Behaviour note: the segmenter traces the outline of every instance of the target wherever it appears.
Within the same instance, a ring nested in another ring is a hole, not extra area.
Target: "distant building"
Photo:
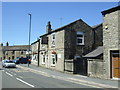
[[[3,43],[1,43],[0,48],[0,60],[7,59],[12,60],[18,57],[27,57],[28,55],[27,56],[27,52],[29,49],[29,45],[19,45],[9,46],[9,44],[7,41],[6,46],[3,46]]]

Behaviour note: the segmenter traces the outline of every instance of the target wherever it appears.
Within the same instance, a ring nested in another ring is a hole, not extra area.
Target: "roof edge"
[[[120,5],[115,7],[114,7],[107,10],[105,10],[101,12],[102,14],[103,15],[113,12],[117,10],[120,10]]]

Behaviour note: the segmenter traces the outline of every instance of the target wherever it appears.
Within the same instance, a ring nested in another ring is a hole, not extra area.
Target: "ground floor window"
[[[51,57],[51,65],[54,66],[55,66],[57,60],[56,55],[57,54],[52,54]]]
[[[5,55],[4,58],[5,60]]]
[[[9,56],[9,61],[11,59]]]
[[[14,56],[12,56],[12,61],[14,58]]]
[[[42,55],[42,64],[45,64],[45,55]]]

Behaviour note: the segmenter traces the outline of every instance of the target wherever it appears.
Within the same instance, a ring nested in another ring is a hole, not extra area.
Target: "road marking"
[[[34,86],[22,80],[23,79],[15,78],[19,81],[20,81],[25,84],[31,86],[29,87],[34,87]]]
[[[12,77],[13,77],[13,75],[7,72],[5,73],[7,74]]]
[[[18,76],[18,77],[23,78],[22,76]]]
[[[80,80],[72,78],[70,78],[70,77],[65,79],[65,78],[53,75],[51,75],[45,72],[40,71],[33,69],[25,68],[21,66],[18,67],[21,68],[25,70],[30,70],[32,72],[36,73],[37,72],[38,73],[39,71],[39,74],[45,76],[54,78],[66,81],[74,83],[81,84],[87,86],[98,88],[107,88],[105,87],[114,88],[118,88],[118,87],[107,85],[102,84],[93,82],[88,81],[90,82],[82,80]]]

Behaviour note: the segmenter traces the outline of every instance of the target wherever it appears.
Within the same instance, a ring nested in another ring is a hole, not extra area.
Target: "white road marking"
[[[23,79],[16,78],[17,80],[25,84],[31,86],[29,87],[34,87],[34,86],[22,80]]]
[[[13,73],[13,72],[10,71],[10,73],[14,74]]]
[[[7,72],[6,73],[6,74],[12,77],[13,77],[13,75]]]
[[[102,84],[88,81],[80,80],[72,78],[69,78],[69,77],[65,79],[65,78],[53,75],[51,75],[45,72],[40,71],[33,69],[25,68],[21,66],[18,67],[21,68],[25,70],[30,70],[32,72],[36,73],[37,72],[38,73],[39,71],[39,74],[45,76],[54,78],[66,81],[74,83],[81,84],[87,86],[98,88],[107,88],[105,87],[114,88],[118,88],[118,87],[107,85]]]
[[[22,76],[18,76],[18,77],[23,78]]]

